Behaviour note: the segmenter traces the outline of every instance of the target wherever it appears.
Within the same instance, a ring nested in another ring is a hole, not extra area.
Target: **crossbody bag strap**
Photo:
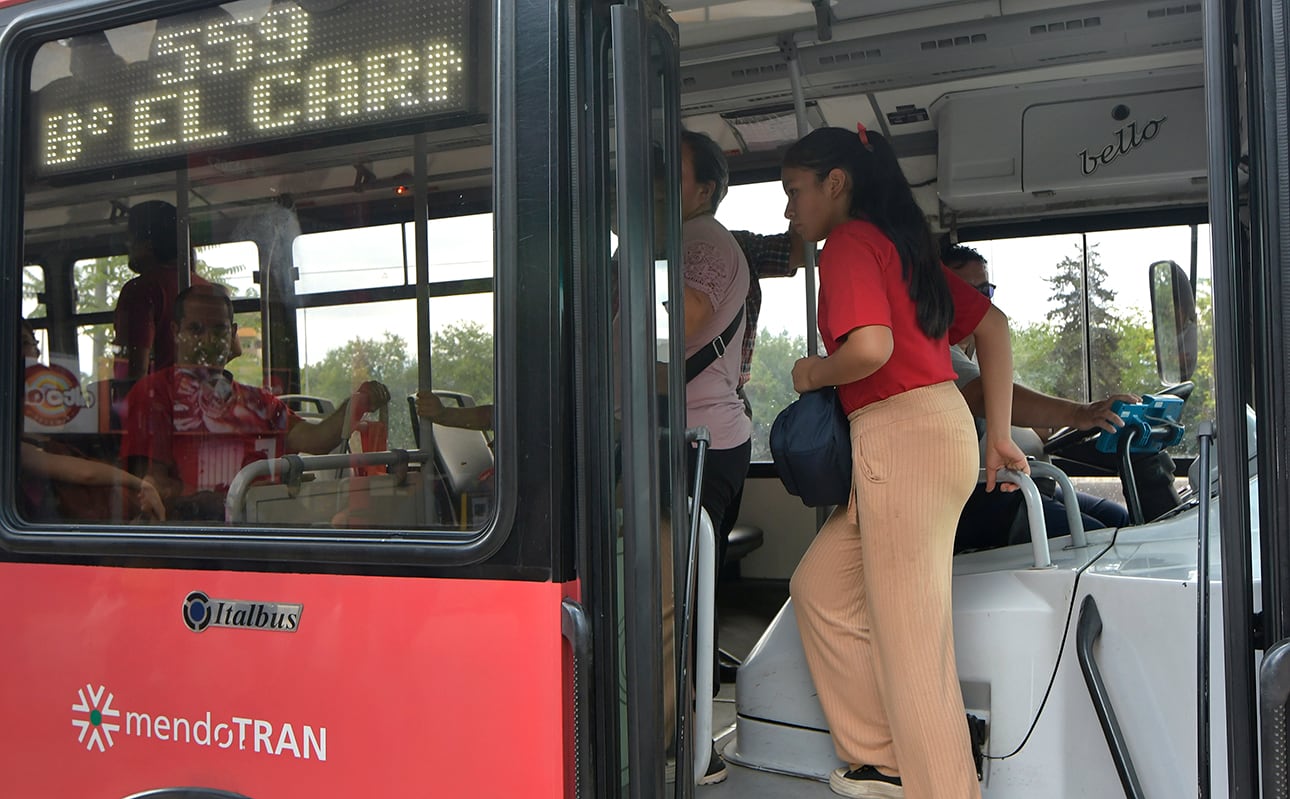
[[[686,359],[686,383],[690,382],[694,379],[716,360],[724,355],[731,342],[744,315],[744,306],[741,305],[733,319],[726,329],[716,338]]]

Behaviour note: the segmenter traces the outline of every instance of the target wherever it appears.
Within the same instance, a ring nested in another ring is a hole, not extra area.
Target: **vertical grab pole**
[[[418,372],[418,389],[428,391],[433,389],[430,337],[428,225],[428,182],[427,147],[424,133],[414,135],[414,238],[416,294]],[[417,419],[417,447],[432,453],[436,452],[434,437],[434,424],[428,419]],[[434,514],[434,491],[425,490],[427,519]],[[436,460],[432,456],[423,467],[429,475],[436,469]]]
[[[815,355],[819,352],[817,330],[816,250],[814,246],[804,246],[803,251],[805,262],[805,282],[807,317],[807,347],[809,355]],[[786,56],[793,98],[798,136],[803,137],[811,131],[807,113],[799,63],[795,47],[790,40],[784,42],[781,46]]]
[[[695,646],[695,675],[694,779],[706,773],[711,755],[712,701],[712,674],[714,630],[715,564],[715,535],[711,523],[701,505],[703,482],[710,436],[706,426],[686,430],[686,440],[697,444],[695,476],[691,499],[688,537],[686,578],[682,608],[680,659],[682,677],[691,661],[689,657],[691,646]],[[677,711],[678,724],[685,715]],[[678,771],[678,780],[684,772]]]
[[[414,230],[418,351],[418,387],[423,390],[432,390],[432,373],[430,353],[430,330],[428,242],[428,181],[427,148],[424,134],[417,134],[414,138]],[[426,432],[430,433],[432,425],[426,425]]]
[[[1198,631],[1197,673],[1198,799],[1209,799],[1211,792],[1210,708],[1210,624],[1209,603],[1210,599],[1209,562],[1209,529],[1212,482],[1210,472],[1211,447],[1214,433],[1212,423],[1207,421],[1200,424],[1198,434],[1199,449],[1198,460],[1200,475],[1198,520],[1197,621]]]
[[[806,322],[808,355],[819,355],[817,301],[817,284],[816,277],[817,257],[815,242],[803,242],[803,249],[807,318]],[[812,131],[808,120],[799,62],[795,45],[787,36],[780,44],[787,60],[795,113],[798,137],[803,137]],[[816,529],[822,528],[829,514],[829,508],[819,507],[816,511]]]

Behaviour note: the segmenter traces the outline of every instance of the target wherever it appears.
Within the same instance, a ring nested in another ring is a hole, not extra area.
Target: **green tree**
[[[1116,293],[1105,285],[1107,276],[1095,248],[1089,247],[1087,251],[1087,306],[1090,311],[1086,320],[1084,250],[1077,245],[1075,255],[1066,257],[1056,265],[1054,275],[1045,279],[1051,288],[1050,301],[1057,305],[1045,315],[1055,335],[1055,348],[1052,354],[1059,371],[1052,393],[1062,397],[1087,399],[1084,383],[1085,363],[1098,364],[1098,369],[1090,378],[1092,396],[1099,397],[1119,391],[1122,381],[1119,366],[1114,360],[1119,341],[1118,319],[1112,311]],[[1085,361],[1085,331],[1088,327],[1090,353]]]
[[[1196,304],[1198,331],[1197,340],[1197,363],[1191,379],[1195,386],[1183,410],[1182,421],[1188,432],[1187,438],[1180,449],[1186,454],[1196,454],[1198,450],[1194,435],[1198,422],[1216,420],[1216,402],[1214,392],[1213,304],[1212,285],[1209,280],[1199,280],[1196,295]]]
[[[303,393],[332,400],[338,405],[347,398],[365,381],[374,380],[386,385],[392,397],[389,412],[389,443],[391,447],[412,447],[411,418],[405,398],[416,390],[416,370],[405,341],[399,336],[387,332],[381,340],[355,338],[344,345],[328,352],[320,362],[302,368],[301,381]]]
[[[752,361],[750,378],[745,390],[753,410],[752,460],[757,461],[769,461],[771,457],[769,449],[769,431],[777,414],[798,397],[792,386],[791,372],[794,363],[806,354],[805,336],[793,335],[784,330],[777,334],[769,334],[763,330],[758,335]]]
[[[432,368],[433,388],[455,391],[471,395],[479,405],[494,402],[494,348],[492,335],[478,322],[466,321],[449,325],[432,336]]]
[[[1053,354],[1058,344],[1053,326],[1043,321],[1011,329],[1011,337],[1014,365],[1014,380],[1034,390],[1056,395],[1061,384],[1062,367]]]
[[[1154,332],[1150,321],[1142,309],[1135,308],[1125,317],[1117,321],[1118,345],[1114,358],[1110,360],[1118,365],[1121,379],[1119,391],[1138,393],[1151,393],[1161,388],[1156,361]],[[1095,364],[1095,373],[1102,368],[1102,364]]]

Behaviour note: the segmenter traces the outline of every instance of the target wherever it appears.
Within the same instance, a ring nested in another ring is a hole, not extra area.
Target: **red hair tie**
[[[869,140],[867,130],[863,124],[859,120],[856,124],[859,138],[866,150],[872,152],[873,148]]]

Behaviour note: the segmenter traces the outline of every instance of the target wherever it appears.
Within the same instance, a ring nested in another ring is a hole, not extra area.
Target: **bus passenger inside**
[[[493,429],[493,405],[459,406],[446,406],[434,392],[427,390],[419,390],[416,394],[416,412],[417,416],[448,427],[484,431]]]
[[[23,436],[20,452],[19,504],[23,517],[33,521],[52,521],[74,519],[106,521],[113,518],[133,516],[136,512],[147,518],[165,520],[165,509],[155,485],[150,479],[136,476],[108,464],[82,456],[70,447],[52,439]],[[41,357],[39,344],[29,323],[24,319],[21,323],[21,350],[24,358],[29,364]],[[113,492],[126,487],[120,506],[114,502]],[[115,504],[120,510],[113,514]]]
[[[137,204],[129,209],[127,230],[128,266],[138,276],[127,282],[120,292],[114,314],[115,342],[118,358],[115,370],[115,379],[135,381],[150,373],[173,366],[175,362],[175,341],[170,335],[173,301],[179,291],[178,255],[179,250],[176,208],[168,202],[154,200]],[[194,272],[190,272],[189,285],[200,285],[209,282]]]
[[[231,299],[223,287],[204,283],[182,291],[174,303],[175,365],[152,374],[138,382],[127,397],[127,420],[121,455],[132,474],[154,480],[174,519],[223,520],[223,497],[236,474],[251,461],[276,458],[291,452],[328,453],[341,443],[346,413],[380,409],[390,400],[386,386],[372,380],[364,383],[328,417],[317,423],[304,421],[268,390],[238,383],[224,367],[232,355],[236,330]]]
[[[1138,397],[1128,394],[1117,394],[1098,402],[1079,403],[1032,390],[1013,382],[1012,437],[1028,456],[1044,459],[1043,439],[1054,430],[1064,427],[1083,429],[1099,428],[1113,432],[1124,423],[1110,407],[1118,400],[1137,402]],[[955,540],[955,552],[981,550],[1029,540],[1029,528],[1021,493],[986,492],[979,484],[969,499],[960,518]],[[984,401],[979,367],[976,363],[974,341],[969,337],[950,349],[952,365],[957,375],[956,383],[975,419],[979,438],[983,431]],[[941,260],[956,275],[988,298],[992,298],[995,286],[990,281],[985,258],[973,248],[956,246],[945,250]],[[1086,530],[1128,525],[1129,517],[1125,507],[1103,498],[1078,491],[1077,498]],[[1062,493],[1051,481],[1041,479],[1036,482],[1041,490],[1047,532],[1050,537],[1070,534]]]

